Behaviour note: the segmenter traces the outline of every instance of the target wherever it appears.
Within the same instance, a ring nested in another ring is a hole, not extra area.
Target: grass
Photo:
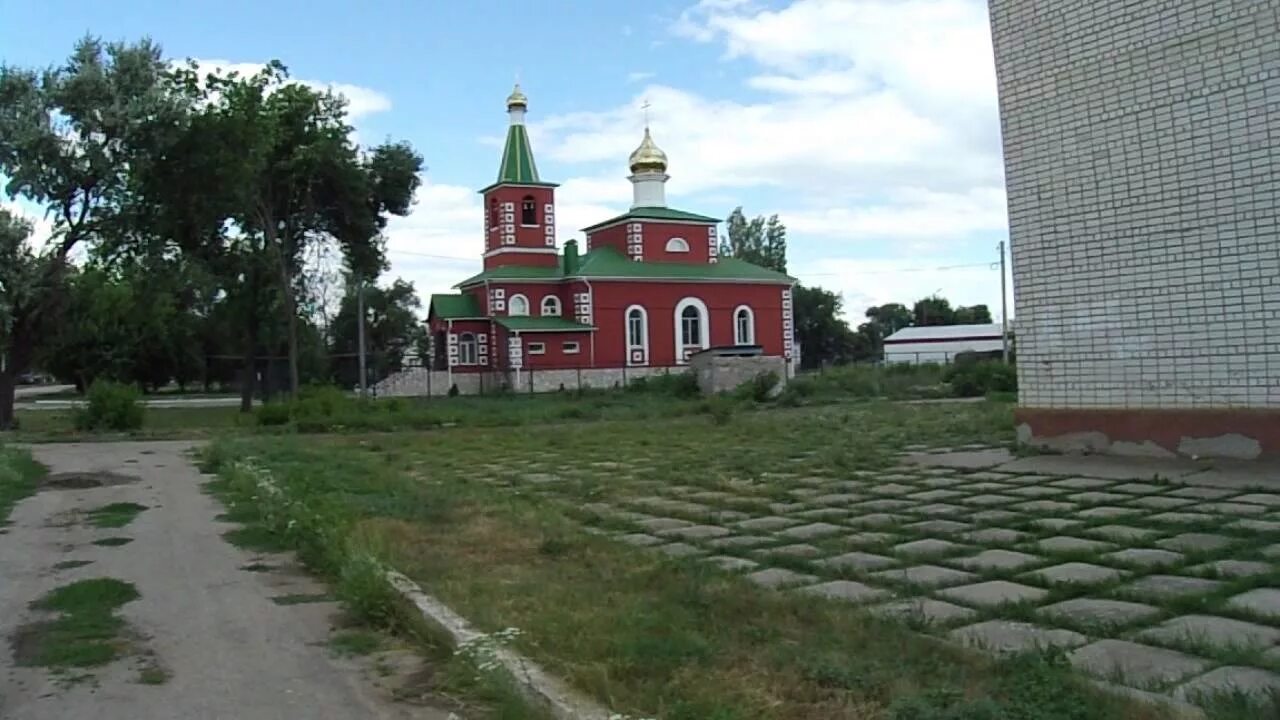
[[[21,500],[37,492],[40,479],[47,473],[46,469],[34,460],[29,452],[5,446],[0,442],[0,526],[6,525],[13,508]]]
[[[1158,718],[1156,711],[1095,693],[1054,655],[999,662],[917,634],[901,624],[875,619],[848,605],[795,594],[768,592],[702,564],[639,551],[582,531],[584,505],[621,503],[663,493],[732,492],[762,505],[788,498],[797,478],[850,476],[890,466],[901,448],[912,442],[951,445],[1012,441],[1011,408],[1002,403],[929,406],[870,403],[731,413],[727,419],[697,415],[597,422],[588,426],[534,425],[511,428],[461,427],[430,436],[397,433],[332,437],[324,445],[293,438],[227,438],[215,444],[206,459],[219,473],[223,499],[243,504],[259,494],[254,473],[234,460],[256,457],[293,504],[284,505],[260,496],[261,517],[306,563],[337,579],[339,595],[370,618],[403,623],[380,587],[361,577],[359,558],[372,557],[401,569],[487,632],[518,626],[517,648],[615,710],[642,717],[787,720],[877,718],[896,720],[1007,718],[1049,720]]]
[[[89,523],[95,527],[102,528],[123,528],[132,522],[138,514],[147,509],[146,506],[130,502],[118,502],[92,509],[86,513]]]
[[[18,409],[16,413],[18,429],[11,434],[14,438],[31,442],[53,442],[68,441],[84,438],[130,438],[153,439],[202,438],[241,427],[242,422],[238,407],[210,407],[166,408],[148,407],[143,416],[143,427],[139,430],[127,433],[93,433],[77,429],[75,423],[76,409],[40,410]]]
[[[368,655],[381,649],[384,643],[383,637],[376,632],[360,629],[336,632],[329,638],[329,646],[334,653],[343,656],[361,656]]]
[[[125,651],[127,644],[123,637],[125,622],[114,613],[119,607],[138,598],[139,594],[133,584],[111,578],[95,578],[76,582],[57,588],[31,604],[32,608],[59,614],[56,619],[28,625],[21,629],[13,643],[17,664],[61,670],[99,666],[112,661]]]
[[[290,549],[281,536],[272,530],[261,525],[251,525],[228,531],[223,534],[224,539],[239,548],[259,552],[280,552]]]
[[[133,541],[133,539],[128,537],[109,537],[92,541],[93,546],[94,545],[105,547],[117,547],[125,545]]]

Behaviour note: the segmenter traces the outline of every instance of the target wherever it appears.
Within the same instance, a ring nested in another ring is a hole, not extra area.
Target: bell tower
[[[553,267],[557,264],[554,188],[558,185],[540,180],[525,125],[528,99],[517,83],[507,102],[509,127],[496,182],[479,191],[484,196],[485,269],[510,265]]]

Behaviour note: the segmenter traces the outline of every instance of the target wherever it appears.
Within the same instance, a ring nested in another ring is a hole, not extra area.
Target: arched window
[[[649,356],[649,345],[647,312],[642,306],[632,305],[625,311],[626,329],[627,357],[628,365],[647,365]]]
[[[537,225],[537,208],[535,199],[531,196],[525,196],[522,203],[521,216],[521,225]]]
[[[754,314],[750,307],[743,305],[736,308],[734,312],[734,337],[736,345],[755,345],[754,320]]]
[[[548,317],[557,317],[561,315],[561,304],[559,298],[553,295],[546,295],[541,302],[541,316]]]
[[[709,325],[708,312],[705,304],[697,298],[686,298],[678,303],[674,312],[676,359],[677,363],[683,363],[694,353],[709,347]]]
[[[673,253],[688,253],[690,248],[686,240],[682,238],[676,237],[667,241],[666,248],[666,252]]]
[[[473,365],[477,364],[477,356],[478,354],[476,336],[472,333],[467,332],[460,334],[458,342],[458,362],[462,365]]]
[[[528,316],[530,313],[530,308],[528,300],[523,294],[517,294],[511,296],[508,300],[508,316]]]

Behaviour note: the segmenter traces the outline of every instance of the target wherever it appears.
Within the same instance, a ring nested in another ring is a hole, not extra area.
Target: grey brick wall
[[[999,82],[1012,248],[1021,403],[1032,408],[1121,408],[1280,407],[1280,113],[1280,0],[989,0]]]

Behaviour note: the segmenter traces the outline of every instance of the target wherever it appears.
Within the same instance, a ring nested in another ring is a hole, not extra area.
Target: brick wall
[[[989,0],[1000,90],[1012,246],[1021,404],[1028,408],[1280,408],[1280,177],[1280,0]]]

